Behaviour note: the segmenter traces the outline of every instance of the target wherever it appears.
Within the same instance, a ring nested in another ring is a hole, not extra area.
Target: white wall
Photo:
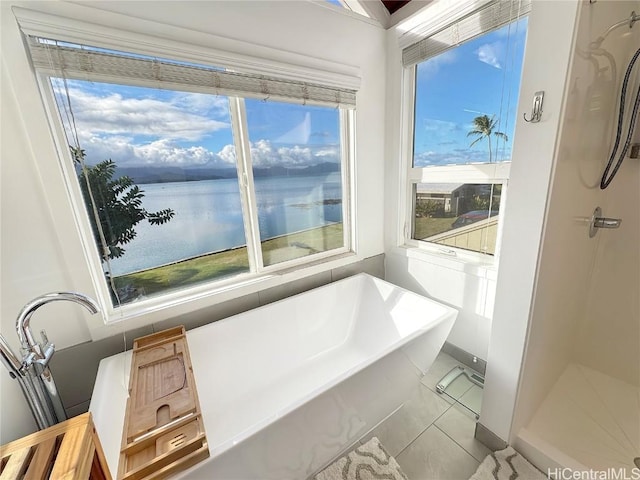
[[[4,1],[0,3],[2,76],[2,106],[1,251],[0,330],[13,346],[18,347],[13,324],[21,307],[32,298],[48,291],[70,289],[93,295],[95,291],[82,255],[82,251],[42,104],[11,7],[17,6],[130,31],[155,35],[187,43],[206,34],[242,41],[244,51],[238,53],[259,55],[265,47],[280,50],[277,60],[296,58],[319,59],[355,68],[362,80],[357,99],[356,150],[356,197],[358,232],[356,239],[359,259],[383,253],[383,225],[379,218],[383,207],[383,188],[385,55],[384,30],[377,25],[340,12],[335,8],[309,2],[214,1],[210,2],[169,1],[156,3],[140,1],[115,2]],[[62,305],[52,305],[38,313],[33,328],[47,327],[51,339],[60,349],[90,340],[92,334],[87,327],[87,319],[81,309]],[[1,403],[0,444],[34,430],[17,385],[3,371],[0,375]],[[129,325],[138,326],[151,323],[154,318],[143,316]],[[117,325],[106,332],[118,333],[123,327]],[[213,307],[217,299],[209,299],[206,305]],[[313,269],[310,273],[321,271],[321,266]],[[211,47],[222,48],[220,41]]]
[[[557,135],[563,120],[564,97],[567,90],[567,74],[573,46],[574,27],[580,2],[573,0],[557,2],[535,1],[531,13],[520,102],[519,115],[530,110],[533,93],[539,90],[545,91],[542,122],[534,124],[525,124],[520,118],[516,130],[509,196],[505,214],[505,223],[492,330],[482,411],[480,422],[505,441],[510,440],[523,355],[528,325],[532,322],[533,300],[536,288],[558,287],[553,274],[536,282],[545,215],[554,215],[555,207],[548,204],[548,194],[554,166],[565,159],[565,151],[557,143]],[[567,260],[571,266],[572,259],[559,257],[554,259],[558,266]],[[558,358],[553,361],[561,361],[562,351],[557,351]]]
[[[385,216],[385,278],[391,282],[459,309],[459,315],[447,341],[464,350],[482,359],[487,358],[496,281],[496,269],[494,265],[471,264],[449,256],[433,254],[422,254],[411,249],[399,248],[398,232],[402,230],[403,220],[399,203],[406,198],[400,155],[401,150],[407,146],[402,143],[400,126],[404,120],[402,91],[403,85],[403,70],[396,32],[393,28],[387,31],[387,74],[386,107],[387,131],[386,135]]]
[[[597,236],[595,259],[583,315],[574,349],[574,361],[635,385],[640,385],[640,214],[638,210],[640,203],[640,160],[627,158],[607,190],[600,192],[598,201],[605,216],[623,218],[623,223],[618,231],[602,231]],[[629,30],[621,29],[607,40],[606,47],[617,53],[619,77],[621,77],[631,57],[640,46],[640,29],[636,23],[631,35],[621,37]],[[640,1],[615,8],[596,23],[600,24],[607,19],[614,22],[625,17],[632,7],[639,13]],[[630,83],[628,95],[634,96],[640,82],[640,59],[636,64],[636,84]],[[634,143],[640,143],[640,123],[637,123]],[[612,142],[602,142],[606,146]],[[616,105],[612,110],[618,111]]]
[[[386,261],[387,279],[460,308],[460,314],[449,342],[488,360],[481,423],[504,440],[509,439],[532,300],[548,192],[553,162],[557,155],[556,138],[560,122],[578,0],[554,1],[535,0],[530,15],[509,185],[509,195],[504,212],[502,247],[496,279],[495,267],[468,265],[451,259],[425,255],[411,255],[396,247],[399,220],[397,204],[387,205]],[[389,31],[387,39],[388,50],[387,103],[387,190],[389,199],[402,198],[401,182],[401,175],[398,168],[398,153],[402,146],[397,127],[401,123],[400,76],[400,58],[397,43]],[[522,121],[522,114],[530,111],[533,92],[545,90],[544,112],[541,123],[529,124]]]
[[[459,315],[447,339],[448,342],[482,359],[487,359],[496,283],[496,273],[494,269],[470,265],[455,259],[420,255],[412,256],[412,252],[402,249],[393,249],[385,256],[385,278],[391,282],[415,292],[437,300],[459,309]]]
[[[628,16],[632,8],[638,8],[639,2],[604,1],[593,4],[583,3],[580,8],[577,33],[565,100],[565,112],[558,140],[554,173],[549,201],[526,352],[512,437],[527,423],[568,363],[577,361],[637,384],[640,371],[640,328],[638,324],[639,264],[638,238],[639,220],[638,214],[640,178],[637,162],[628,160],[608,190],[599,189],[600,178],[610,150],[617,92],[633,46],[638,47],[637,36],[622,36],[623,30],[611,35],[603,46],[617,59],[618,81],[597,85],[594,63],[580,53],[610,25]],[[588,220],[597,205],[603,207],[606,216],[624,216],[627,224],[619,230],[602,230],[593,238],[588,237]],[[603,56],[596,57],[601,68],[608,64]]]

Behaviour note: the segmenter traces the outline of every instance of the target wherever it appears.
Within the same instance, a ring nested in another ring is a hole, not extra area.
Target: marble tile
[[[402,469],[409,479],[416,480],[465,480],[471,477],[479,465],[478,461],[433,424],[425,431],[410,445],[395,457]]]
[[[491,451],[483,444],[474,438],[476,421],[474,414],[461,405],[454,405],[444,413],[441,417],[436,420],[435,425],[477,460],[482,461]]]
[[[410,399],[397,411],[386,420],[376,427],[360,441],[364,443],[374,436],[378,438],[390,454],[395,456],[414,440],[418,435],[428,427],[451,406],[438,395],[420,384],[416,389]]]
[[[422,384],[431,390],[435,392],[435,387],[444,375],[445,375],[453,368],[459,364],[459,362],[446,353],[440,352],[431,366],[422,379]]]
[[[478,415],[480,414],[482,402],[483,390],[482,388],[476,385],[474,385],[464,393],[458,400],[461,404],[468,408],[473,412]]]
[[[461,375],[453,381],[445,390],[442,397],[448,397],[454,400],[458,400],[468,392],[475,384],[468,379],[465,375]]]

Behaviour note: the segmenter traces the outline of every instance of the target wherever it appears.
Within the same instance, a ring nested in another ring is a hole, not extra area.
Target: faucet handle
[[[36,360],[34,361],[39,364],[43,367],[47,367],[51,359],[51,358],[55,352],[55,345],[51,343],[48,343],[43,346],[43,357]]]

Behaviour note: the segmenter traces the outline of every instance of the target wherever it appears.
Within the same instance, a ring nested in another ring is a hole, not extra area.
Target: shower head
[[[589,44],[589,49],[596,49],[600,47],[602,43],[610,33],[621,26],[628,25],[631,30],[635,22],[640,20],[640,15],[633,11],[632,11],[629,17],[616,23],[610,27],[600,36],[594,41]]]

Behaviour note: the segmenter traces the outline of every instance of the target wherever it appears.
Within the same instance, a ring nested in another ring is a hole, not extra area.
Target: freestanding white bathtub
[[[458,311],[368,275],[361,274],[186,332],[211,457],[180,474],[176,478],[211,479],[304,479],[316,472],[401,406],[435,358],[453,326]],[[131,354],[127,352],[104,359],[100,365],[90,407],[111,471],[116,473],[126,403]]]

